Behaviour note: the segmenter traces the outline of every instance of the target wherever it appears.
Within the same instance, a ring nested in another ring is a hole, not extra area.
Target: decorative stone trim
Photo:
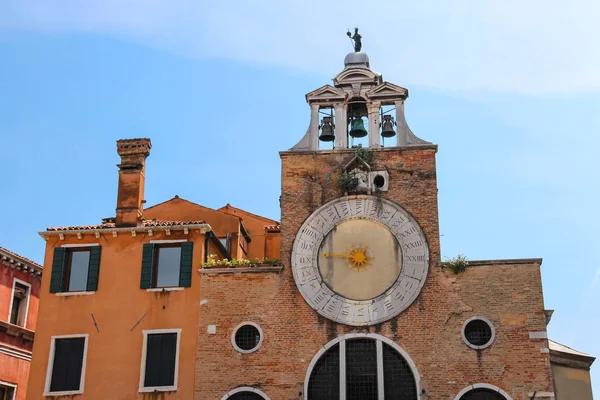
[[[245,387],[239,387],[235,389],[232,390],[222,397],[221,400],[225,400],[229,398],[233,395],[237,393],[244,392],[250,392],[255,393],[261,396],[266,400],[270,400],[270,399],[265,393],[260,390],[259,389],[247,386],[243,386]]]
[[[552,392],[543,392],[539,391],[541,392],[530,392],[528,393],[528,397],[531,399],[553,399],[555,396],[556,395]]]
[[[532,339],[547,339],[547,332],[543,331],[539,332],[529,332],[529,338]]]
[[[488,389],[496,392],[505,397],[506,400],[513,400],[510,395],[500,388],[496,386],[490,384],[484,383],[476,383],[461,390],[453,400],[460,400],[462,396],[472,390],[481,388],[482,389]]]
[[[463,325],[461,330],[461,334],[462,338],[466,345],[473,349],[480,350],[484,349],[492,345],[495,339],[495,329],[493,324],[486,318],[482,316],[475,316],[466,320]],[[480,320],[486,323],[490,327],[491,331],[491,337],[489,341],[483,345],[478,346],[471,343],[467,339],[465,333],[465,328],[470,322],[475,320]]]
[[[43,267],[40,265],[24,258],[16,254],[2,248],[0,248],[0,262],[4,265],[11,268],[31,275],[39,279],[41,279]]]
[[[505,265],[511,265],[534,264],[541,265],[543,260],[542,258],[525,258],[523,259],[511,259],[489,260],[468,260],[468,264],[467,267],[487,266],[496,265],[494,266]],[[448,262],[438,262],[437,266],[442,268],[448,266]]]
[[[0,345],[0,353],[3,354],[30,362],[32,357],[32,353],[31,352],[22,350],[1,344]]]
[[[268,272],[278,273],[283,270],[283,266],[281,264],[280,266],[276,266],[254,267],[250,268],[246,267],[238,268],[222,268],[218,267],[208,268],[203,268],[197,269],[199,273],[208,275],[213,274],[232,274],[255,273],[270,273]]]
[[[141,233],[147,233],[151,237],[155,232],[164,231],[168,231],[172,232],[177,231],[184,231],[197,230],[201,233],[205,233],[213,229],[207,224],[191,224],[187,225],[160,226],[142,227],[144,226],[134,227],[107,228],[72,230],[48,231],[43,231],[38,233],[44,240],[48,240],[51,236],[58,236],[62,241],[66,235],[75,235],[94,234],[96,235],[104,233],[112,233],[112,237],[117,237],[119,233],[129,233],[133,235],[134,232]]]
[[[264,335],[262,330],[259,325],[253,322],[246,321],[248,322],[243,322],[237,325],[234,329],[231,336],[231,341],[233,346],[235,350],[241,353],[247,354],[255,352],[259,349],[262,343]],[[259,341],[257,345],[253,348],[249,350],[245,350],[240,348],[237,344],[235,338],[237,332],[242,326],[250,325],[254,327],[258,330],[259,334]]]

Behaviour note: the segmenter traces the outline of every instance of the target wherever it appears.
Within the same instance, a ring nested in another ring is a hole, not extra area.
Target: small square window
[[[30,292],[30,286],[28,283],[15,279],[13,284],[13,288],[9,314],[9,322],[14,325],[25,327],[26,325]],[[2,400],[1,396],[0,400]]]
[[[177,390],[177,373],[178,367],[179,345],[181,329],[172,329],[168,330],[163,330],[143,331],[144,337],[143,357],[142,362],[139,392],[168,391],[173,391]]]
[[[16,395],[16,385],[0,382],[0,400],[14,400]]]
[[[52,338],[44,396],[53,396],[83,393],[83,386],[85,371],[85,363],[87,348],[87,335],[74,335],[70,336],[61,336]]]
[[[88,248],[83,249],[77,248],[67,250],[68,257],[64,276],[63,291],[67,292],[86,291],[90,258],[90,249]]]
[[[157,288],[164,287],[175,287],[179,286],[181,259],[181,243],[175,244],[157,245],[155,249],[156,253],[154,259],[155,261],[153,277],[154,277],[153,287]]]

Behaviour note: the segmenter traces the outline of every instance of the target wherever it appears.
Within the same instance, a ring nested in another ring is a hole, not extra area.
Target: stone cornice
[[[0,261],[5,265],[15,269],[19,271],[33,275],[39,278],[42,276],[43,267],[40,265],[32,261],[25,258],[5,249],[0,248]]]
[[[523,259],[517,259],[483,260],[467,260],[467,267],[488,266],[513,265],[534,264],[541,265],[543,260],[542,258],[525,258]],[[439,267],[448,267],[451,262],[440,262],[436,265]]]
[[[197,230],[201,233],[205,233],[211,231],[212,229],[209,224],[189,224],[185,225],[161,226],[152,226],[146,227],[142,226],[134,227],[105,228],[91,229],[76,229],[45,231],[39,232],[39,235],[47,241],[51,236],[58,236],[62,239],[68,235],[75,235],[79,237],[85,234],[94,234],[97,238],[104,233],[111,233],[113,237],[117,237],[119,233],[129,233],[133,236],[136,236],[136,233],[148,233],[150,237],[155,232],[162,232],[183,231],[186,233],[192,230]]]
[[[281,151],[279,152],[280,156],[290,155],[309,154],[321,155],[324,154],[332,154],[355,153],[357,149],[355,148],[345,148],[341,149],[317,150],[295,150]],[[399,151],[427,150],[428,149],[438,151],[438,145],[434,144],[417,144],[415,145],[411,145],[396,147],[389,147],[373,148],[374,152]]]

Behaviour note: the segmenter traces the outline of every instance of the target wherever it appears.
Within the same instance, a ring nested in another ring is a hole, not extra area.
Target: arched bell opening
[[[319,109],[320,122],[319,125],[319,149],[330,149],[334,148],[335,138],[335,111],[333,106],[320,106]]]
[[[349,100],[348,103],[347,113],[348,125],[349,147],[369,147],[368,130],[369,124],[367,103],[365,99],[361,97],[356,97]]]
[[[381,139],[381,147],[394,147],[397,142],[396,134],[397,136],[396,122],[394,119],[394,113],[396,109],[394,104],[387,104],[383,103],[379,110],[380,117],[379,132]]]
[[[304,400],[334,400],[338,399],[355,400],[378,400],[382,398],[389,399],[420,400],[420,378],[414,363],[403,349],[388,338],[375,334],[348,334],[335,339],[327,344],[318,352],[310,363],[305,381]]]

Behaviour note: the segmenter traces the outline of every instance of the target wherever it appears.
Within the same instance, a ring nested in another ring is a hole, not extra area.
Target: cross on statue
[[[354,43],[354,51],[356,52],[360,52],[361,50],[362,44],[361,40],[362,36],[358,33],[358,27],[353,30],[355,31],[353,36],[349,30],[348,29],[347,35]]]

